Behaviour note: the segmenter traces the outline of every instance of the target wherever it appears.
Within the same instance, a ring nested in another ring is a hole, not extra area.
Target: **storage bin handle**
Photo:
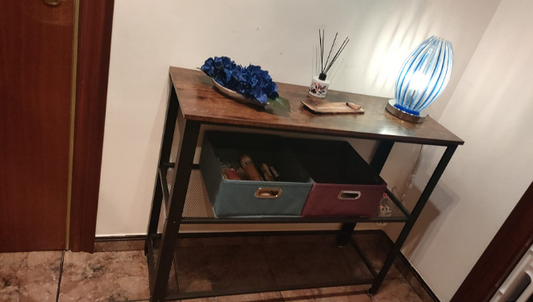
[[[338,198],[340,200],[356,200],[360,198],[362,194],[361,193],[360,191],[348,191],[344,190],[339,193]]]
[[[279,188],[267,188],[269,187],[264,188],[260,187],[255,193],[255,197],[259,199],[272,199],[280,197],[282,193],[282,190]]]

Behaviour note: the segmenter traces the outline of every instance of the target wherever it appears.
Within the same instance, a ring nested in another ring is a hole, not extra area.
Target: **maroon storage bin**
[[[385,182],[352,147],[348,142],[342,141],[314,140],[296,140],[292,139],[287,142],[310,175],[314,183],[302,212],[302,216],[343,216],[347,217],[360,216],[372,217],[378,214],[379,203],[387,186]]]

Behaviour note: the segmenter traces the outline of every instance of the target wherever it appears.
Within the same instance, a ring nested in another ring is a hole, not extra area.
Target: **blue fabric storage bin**
[[[313,182],[294,154],[282,144],[281,137],[276,136],[242,133],[209,131],[205,132],[200,161],[200,167],[209,198],[213,207],[214,212],[217,217],[260,216],[300,216]],[[245,154],[249,155],[259,171],[258,165],[264,162],[272,165],[277,169],[282,181],[226,180],[222,174],[222,163],[232,162],[238,165],[240,157]],[[264,198],[255,194],[261,189],[271,190],[281,193],[276,197]]]

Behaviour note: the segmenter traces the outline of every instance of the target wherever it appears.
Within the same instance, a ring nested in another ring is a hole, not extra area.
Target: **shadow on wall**
[[[439,229],[442,222],[436,218],[448,212],[460,201],[460,197],[451,190],[442,179],[435,188],[423,211],[412,230],[402,249],[403,254],[412,262],[416,261],[418,255],[423,255],[430,244],[420,245],[421,241],[427,243],[432,241]],[[416,173],[417,178],[412,188],[407,191],[404,200],[404,206],[412,212],[421,194],[433,172],[444,150],[442,147],[427,147],[423,149],[421,156],[420,167]],[[384,229],[394,242],[403,228],[403,224],[390,224]]]

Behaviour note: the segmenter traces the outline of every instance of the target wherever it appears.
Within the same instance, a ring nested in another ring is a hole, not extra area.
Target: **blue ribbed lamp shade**
[[[410,55],[404,63],[397,81],[395,89],[395,102],[394,107],[413,116],[420,116],[422,111],[432,103],[444,90],[450,78],[453,67],[453,50],[451,42],[435,36],[431,36],[417,47]]]

